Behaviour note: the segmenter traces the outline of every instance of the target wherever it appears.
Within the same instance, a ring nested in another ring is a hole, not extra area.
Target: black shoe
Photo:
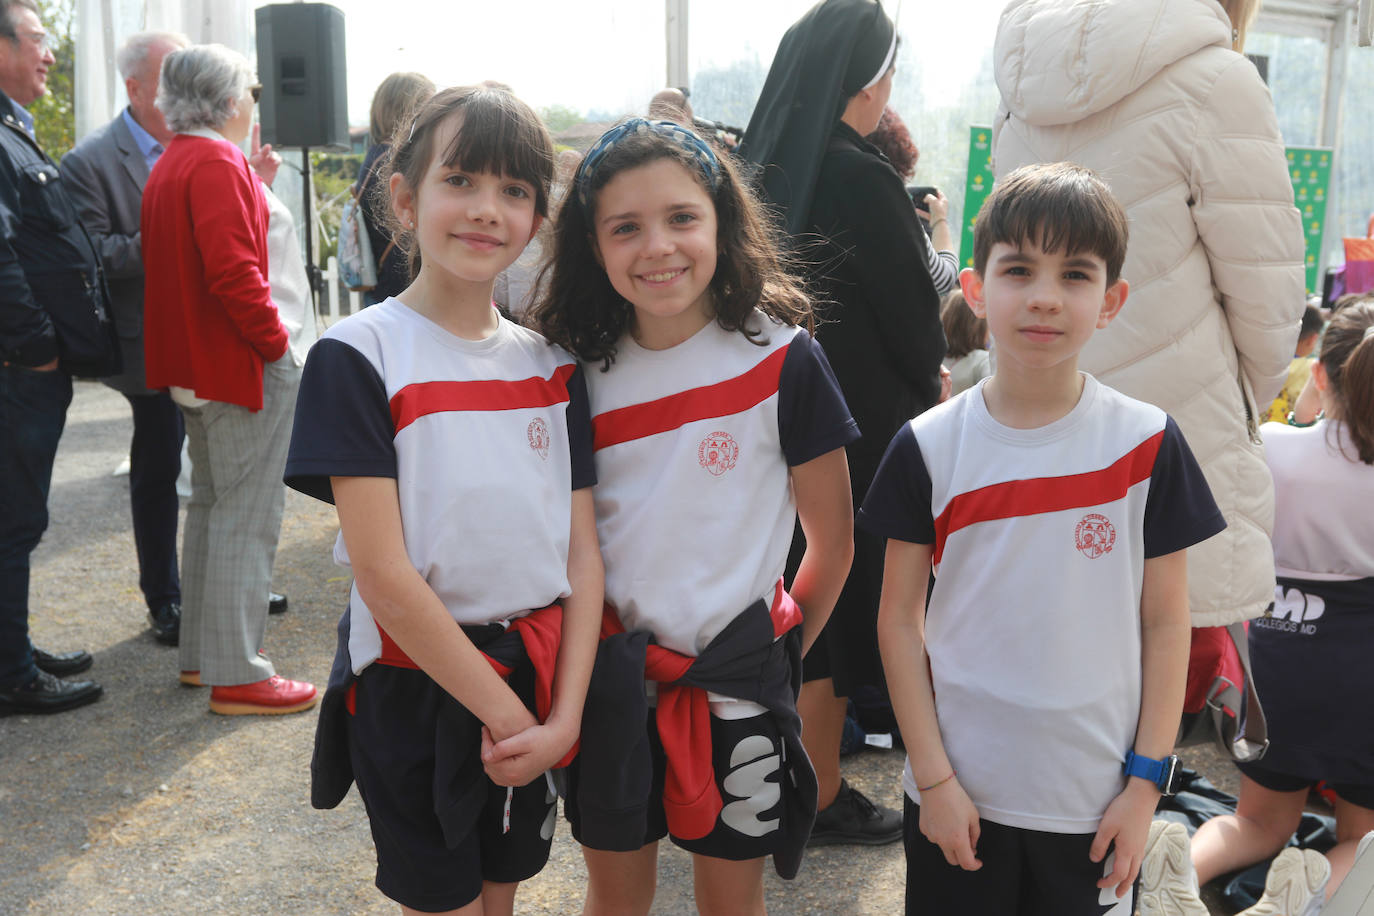
[[[100,698],[103,692],[101,686],[91,681],[66,681],[40,670],[35,678],[26,685],[12,688],[0,688],[0,716],[43,714],[61,712],[91,703]]]
[[[34,646],[33,651],[35,665],[42,671],[57,677],[64,677],[86,671],[92,666],[93,660],[91,655],[87,652],[79,650],[65,653],[49,653]]]
[[[901,839],[903,834],[903,821],[901,812],[877,805],[857,790],[853,789],[842,779],[840,789],[831,805],[818,812],[808,843],[812,847],[841,844],[884,845]]]
[[[168,602],[149,611],[150,624],[155,640],[162,645],[177,646],[179,642],[179,636],[181,617],[181,609],[178,603]]]
[[[286,596],[275,592],[269,592],[268,610],[270,614],[280,614],[288,611],[288,600]]]

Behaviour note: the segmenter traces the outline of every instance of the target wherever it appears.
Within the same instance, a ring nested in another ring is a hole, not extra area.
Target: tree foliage
[[[60,159],[75,143],[75,50],[73,27],[75,0],[38,0],[41,21],[49,34],[49,42],[57,62],[48,70],[46,94],[27,108],[35,120],[35,132],[39,146],[54,159]]]
[[[551,134],[556,134],[573,126],[583,122],[584,118],[581,112],[573,108],[558,104],[541,107],[538,112]]]
[[[358,176],[363,156],[355,153],[319,153],[311,152],[311,171],[317,217],[321,233],[319,258],[322,263],[337,252],[337,242],[343,202],[348,198],[348,191]]]

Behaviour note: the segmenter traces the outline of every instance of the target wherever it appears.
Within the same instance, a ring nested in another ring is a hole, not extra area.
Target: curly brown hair
[[[900,177],[907,181],[913,176],[919,156],[919,151],[907,127],[894,109],[889,106],[884,109],[877,127],[865,138],[880,150]]]
[[[564,347],[586,362],[602,361],[604,371],[613,363],[618,343],[633,323],[633,307],[614,289],[593,248],[597,193],[618,173],[664,159],[675,161],[688,171],[711,198],[716,212],[718,249],[715,272],[709,284],[717,325],[728,331],[738,331],[761,345],[762,330],[749,328],[747,321],[755,308],[781,323],[815,330],[811,302],[799,274],[783,250],[781,238],[760,202],[727,156],[720,156],[720,180],[714,193],[707,184],[696,161],[681,146],[651,131],[629,134],[606,152],[591,177],[586,207],[578,201],[576,192],[571,192],[556,219],[552,257],[540,273],[537,304],[526,319],[550,341]]]

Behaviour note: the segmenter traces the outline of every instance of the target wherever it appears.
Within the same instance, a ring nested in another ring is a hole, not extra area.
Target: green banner
[[[1306,246],[1305,251],[1306,287],[1309,295],[1321,292],[1320,260],[1331,171],[1332,151],[1328,148],[1287,147],[1286,152],[1289,172],[1293,187],[1295,204],[1301,215]]]
[[[991,140],[991,127],[970,127],[970,141],[966,184],[963,208],[963,229],[960,252],[964,267],[973,267],[973,233],[977,215],[993,184],[993,177],[990,146]]]

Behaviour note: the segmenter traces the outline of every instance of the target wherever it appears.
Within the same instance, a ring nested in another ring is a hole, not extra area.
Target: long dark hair
[[[592,175],[585,206],[579,201],[577,189],[571,190],[557,217],[552,257],[539,276],[540,293],[527,319],[546,337],[588,362],[601,361],[607,369],[615,359],[616,346],[633,321],[633,307],[614,289],[593,248],[597,193],[618,173],[662,159],[675,161],[688,171],[712,199],[717,219],[718,248],[715,272],[709,284],[717,324],[727,331],[739,331],[753,341],[762,331],[748,328],[747,320],[755,308],[784,324],[814,329],[811,304],[802,283],[781,249],[777,232],[765,216],[761,205],[726,155],[719,156],[720,180],[714,193],[707,185],[697,162],[682,147],[650,131],[627,134],[606,152]]]
[[[535,213],[547,217],[553,169],[553,143],[541,119],[529,106],[500,84],[486,84],[446,89],[429,98],[419,108],[413,120],[400,122],[396,127],[386,160],[378,167],[381,178],[376,187],[376,212],[383,215],[392,238],[406,252],[412,279],[418,271],[421,257],[413,232],[394,215],[389,190],[391,175],[400,174],[409,188],[416,192],[436,155],[444,164],[478,172],[491,172],[531,183],[535,190]],[[447,149],[435,150],[436,137],[441,127],[452,117],[462,114],[462,125]]]
[[[1322,337],[1320,361],[1329,381],[1331,418],[1339,421],[1354,446],[1361,462],[1374,466],[1374,297],[1366,297],[1340,309],[1333,317]]]

